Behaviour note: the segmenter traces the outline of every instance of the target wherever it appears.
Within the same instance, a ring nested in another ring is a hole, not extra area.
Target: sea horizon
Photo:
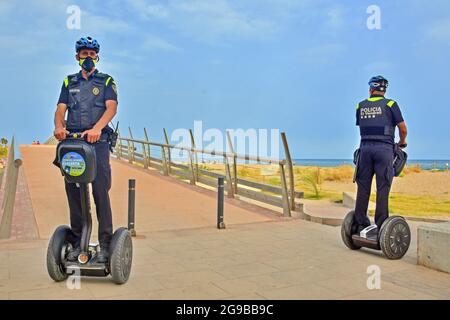
[[[320,159],[301,159],[295,158],[291,161],[293,161],[294,165],[309,166],[329,167],[333,167],[343,165],[353,165],[353,159],[328,159],[324,158]],[[423,169],[427,170],[434,169],[443,170],[447,169],[448,165],[450,164],[450,160],[444,159],[411,159],[407,161],[407,165],[412,166],[419,165]]]

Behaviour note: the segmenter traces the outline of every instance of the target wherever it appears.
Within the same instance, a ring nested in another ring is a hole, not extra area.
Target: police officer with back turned
[[[92,189],[99,227],[98,232],[100,247],[97,262],[107,262],[109,255],[109,246],[112,235],[112,215],[109,196],[109,191],[111,187],[110,147],[108,142],[113,130],[108,125],[117,112],[117,91],[115,82],[108,74],[100,73],[96,68],[100,46],[96,40],[90,37],[84,37],[75,42],[76,53],[75,57],[82,69],[77,73],[70,75],[64,79],[54,118],[54,136],[59,140],[65,139],[68,133],[82,132],[82,136],[95,147],[97,163],[97,174],[95,179],[92,183]],[[76,261],[81,251],[80,242],[82,231],[82,215],[80,191],[76,184],[65,182],[65,188],[69,203],[71,228],[74,236],[73,242],[74,248],[68,255],[68,260]],[[67,121],[65,121],[65,114],[68,110]]]
[[[358,233],[370,224],[367,212],[371,189],[373,176],[376,175],[376,203],[375,222],[379,231],[383,222],[389,216],[388,201],[390,189],[394,175],[394,169],[393,165],[394,157],[394,148],[397,146],[402,148],[406,147],[407,128],[398,105],[394,100],[385,98],[386,90],[388,86],[388,80],[381,76],[376,76],[371,78],[369,82],[370,87],[369,92],[371,97],[357,104],[356,115],[356,124],[360,129],[361,140],[358,165],[356,169],[357,195],[355,211],[356,232]],[[394,141],[395,137],[395,127],[399,127],[399,141],[396,146]]]

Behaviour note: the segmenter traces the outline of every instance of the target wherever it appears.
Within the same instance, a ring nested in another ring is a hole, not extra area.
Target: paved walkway
[[[128,211],[128,179],[136,179],[136,229],[138,233],[165,230],[173,230],[211,226],[216,225],[217,207],[217,196],[215,192],[198,187],[192,187],[171,177],[164,177],[154,170],[142,169],[119,160],[112,160],[113,184],[110,194],[115,226],[126,226]],[[69,223],[68,208],[63,179],[58,169],[51,164],[55,155],[55,146],[39,145],[21,145],[20,149],[32,204],[40,237],[46,240],[50,237],[57,225]],[[233,224],[268,221],[279,219],[272,211],[231,199],[225,199],[226,224]],[[92,212],[95,216],[95,205],[91,197]],[[95,219],[93,229],[96,230]]]
[[[218,230],[210,227],[145,233],[145,238],[134,240],[134,259],[131,277],[128,283],[120,286],[113,284],[109,278],[81,278],[81,289],[68,289],[66,282],[56,284],[48,277],[45,266],[46,240],[27,242],[1,242],[0,247],[0,298],[5,299],[200,299],[450,299],[450,275],[416,265],[415,231],[411,249],[402,261],[386,260],[380,253],[367,250],[352,251],[343,246],[338,228],[299,220],[287,221],[232,225],[224,230]],[[381,289],[368,290],[367,281],[369,276],[366,272],[369,266],[379,266],[381,273]],[[410,223],[414,231],[418,224]]]
[[[132,273],[128,283],[120,286],[113,284],[109,278],[81,278],[80,289],[69,289],[66,282],[56,284],[48,276],[45,264],[47,238],[57,224],[67,223],[67,211],[61,177],[56,169],[48,165],[53,158],[54,148],[43,146],[21,147],[33,209],[41,239],[0,241],[0,299],[450,299],[450,275],[416,265],[416,230],[419,223],[410,221],[413,242],[406,256],[400,261],[387,260],[378,252],[367,250],[352,251],[346,248],[340,239],[340,228],[328,226],[297,219],[281,219],[269,211],[236,201],[227,200],[225,216],[227,229],[218,231],[215,227],[216,194],[143,169],[137,169],[122,162],[113,161],[114,183],[112,194],[116,225],[125,224],[127,178],[137,178],[137,229],[139,237],[133,239],[134,251]],[[367,269],[376,266],[381,271],[381,289],[369,289]]]

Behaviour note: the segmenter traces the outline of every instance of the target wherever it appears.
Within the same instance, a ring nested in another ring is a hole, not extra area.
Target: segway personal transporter
[[[118,284],[124,284],[128,279],[130,274],[132,261],[132,244],[131,235],[128,229],[122,227],[117,229],[112,236],[108,262],[102,263],[97,262],[96,256],[99,248],[99,244],[89,244],[92,226],[89,190],[89,184],[96,178],[96,155],[94,147],[82,138],[80,133],[69,134],[66,139],[59,144],[57,150],[57,157],[61,171],[66,181],[70,183],[76,183],[80,189],[83,225],[81,239],[81,252],[78,257],[78,262],[67,261],[67,255],[73,247],[73,233],[69,226],[63,225],[57,227],[50,240],[47,252],[47,267],[50,277],[57,282],[65,280],[68,276],[75,273],[84,276],[104,277],[111,274],[113,281]]]
[[[364,247],[376,250],[381,250],[388,259],[401,259],[406,253],[410,245],[411,237],[411,233],[408,225],[405,219],[400,216],[391,216],[386,219],[379,230],[376,225],[370,225],[357,234],[356,227],[354,220],[354,210],[352,210],[345,217],[341,227],[341,236],[344,243],[347,247],[353,250],[357,250]],[[406,147],[406,145],[401,146],[396,146],[393,167],[394,165],[394,176],[399,176],[406,163],[407,155],[400,147]],[[355,153],[355,163],[358,167],[358,149]]]

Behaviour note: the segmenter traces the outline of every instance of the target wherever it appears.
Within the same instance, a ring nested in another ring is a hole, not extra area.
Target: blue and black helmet
[[[83,37],[79,39],[76,43],[76,50],[77,54],[81,49],[89,49],[94,50],[98,53],[100,49],[100,45],[99,44],[96,40],[89,36],[87,37]]]
[[[378,75],[380,76],[375,76],[370,79],[368,84],[369,84],[371,89],[379,91],[386,91],[386,90],[388,86],[388,80],[384,78],[385,77]]]

